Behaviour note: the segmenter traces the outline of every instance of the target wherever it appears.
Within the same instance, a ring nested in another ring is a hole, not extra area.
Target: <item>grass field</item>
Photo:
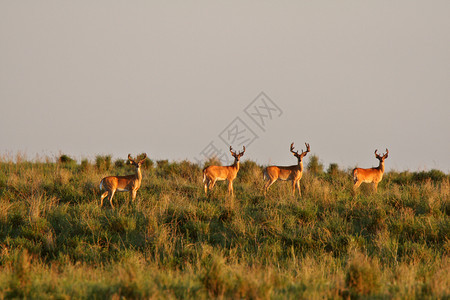
[[[263,185],[261,167],[248,160],[243,162],[234,186],[235,199],[228,198],[226,184],[218,183],[208,198],[203,193],[201,168],[189,162],[148,161],[143,171],[143,180],[135,203],[128,203],[129,193],[116,193],[115,200],[116,209],[112,211],[108,202],[100,209],[99,181],[106,175],[123,175],[133,173],[133,169],[120,160],[113,163],[109,157],[98,157],[94,163],[84,160],[79,164],[64,155],[57,161],[29,162],[19,158],[14,162],[0,160],[0,298],[81,298],[85,299],[126,298],[188,298],[193,299],[222,298],[278,299],[358,298],[431,299],[450,297],[450,190],[449,175],[435,170],[427,172],[387,172],[375,195],[366,184],[357,195],[353,195],[350,173],[333,164],[326,172],[316,168],[305,172],[301,184],[303,198],[292,197],[290,184],[278,181],[272,186],[266,198],[261,195]]]

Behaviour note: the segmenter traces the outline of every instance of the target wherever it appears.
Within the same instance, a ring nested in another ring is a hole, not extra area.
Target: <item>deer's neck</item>
[[[135,175],[138,181],[141,182],[142,178],[142,176],[140,168],[136,168],[136,172]]]
[[[231,166],[238,171],[239,171],[240,164],[239,161],[235,160],[234,164]]]
[[[379,169],[383,174],[385,170],[384,161],[380,161],[380,163],[378,167],[378,171]]]
[[[301,159],[299,159],[298,162],[298,167],[300,172],[303,172],[303,163]]]

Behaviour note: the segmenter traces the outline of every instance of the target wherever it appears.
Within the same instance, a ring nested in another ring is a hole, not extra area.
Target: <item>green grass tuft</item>
[[[262,167],[251,161],[244,161],[234,184],[235,198],[228,197],[226,184],[219,181],[210,196],[204,197],[201,166],[190,162],[148,161],[142,169],[143,180],[135,202],[130,204],[128,193],[116,193],[117,208],[113,211],[108,204],[100,208],[99,182],[104,176],[129,174],[134,172],[122,159],[111,163],[111,156],[98,156],[94,162],[83,159],[79,165],[67,157],[54,162],[0,162],[0,298],[147,298],[176,299],[243,298],[247,299],[388,298],[402,299],[445,298],[450,294],[449,264],[450,244],[450,176],[439,171],[417,172],[388,172],[375,193],[365,184],[357,195],[353,195],[351,174],[333,163],[325,173],[319,161],[301,180],[302,197],[291,195],[291,183],[279,181],[272,186],[267,197],[262,196]]]

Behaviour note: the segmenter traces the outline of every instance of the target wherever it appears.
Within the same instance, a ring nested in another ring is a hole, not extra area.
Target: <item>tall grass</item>
[[[108,206],[100,208],[98,185],[102,177],[113,174],[126,174],[134,172],[122,161],[111,162],[111,156],[98,157],[94,163],[84,160],[79,165],[67,156],[55,162],[0,161],[0,298],[237,298],[263,299],[272,298],[357,298],[362,297],[385,298],[447,298],[450,294],[450,230],[449,175],[438,171],[420,172],[391,172],[385,175],[376,194],[364,185],[358,195],[353,195],[350,174],[334,164],[329,169],[306,173],[301,181],[303,198],[291,197],[290,183],[278,182],[272,186],[266,198],[262,196],[262,167],[251,161],[243,162],[235,184],[235,199],[228,197],[225,184],[219,183],[208,198],[203,195],[201,167],[190,162],[149,161],[143,171],[143,181],[134,205],[128,201],[128,193],[116,194],[118,205],[114,211]]]

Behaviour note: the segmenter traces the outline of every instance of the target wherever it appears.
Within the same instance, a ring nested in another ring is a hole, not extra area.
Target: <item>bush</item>
[[[208,167],[209,166],[222,166],[222,162],[221,161],[218,157],[214,156],[213,156],[207,160],[204,164],[204,168]]]
[[[103,156],[99,155],[97,156],[96,157],[96,165],[97,169],[101,171],[105,171],[110,170],[111,166],[111,155],[109,155]]]
[[[142,165],[142,168],[148,170],[153,168],[154,162],[150,159],[147,157]]]
[[[88,160],[86,159],[82,159],[80,166],[80,169],[83,171],[89,171],[91,167],[91,166]]]
[[[259,182],[261,182],[263,174],[262,171],[262,167],[258,166],[255,162],[250,160],[246,160],[246,161],[240,164],[240,169],[238,174],[238,178],[240,178],[240,181],[244,183],[250,183],[255,184]]]
[[[126,165],[126,161],[122,159],[117,159],[114,163],[115,168],[122,168]]]
[[[69,156],[65,154],[62,154],[59,158],[59,160],[58,158],[59,163],[63,164],[70,165],[76,164],[76,161],[72,158]]]
[[[419,182],[423,182],[427,180],[430,180],[434,182],[441,182],[448,177],[446,174],[439,170],[431,169],[433,170],[431,170],[427,172],[423,171],[418,173],[414,173],[413,177],[412,175],[414,181]]]
[[[378,263],[365,256],[360,253],[356,253],[350,260],[348,264],[348,267],[345,281],[346,285],[350,292],[350,295],[354,297],[363,296],[374,294],[378,291],[380,284],[380,279],[381,275]]]
[[[328,170],[327,171],[328,174],[334,176],[338,175],[340,170],[339,171],[339,167],[337,163],[331,163],[329,166]]]
[[[320,163],[319,158],[317,155],[312,155],[310,158],[309,162],[307,165],[307,171],[314,175],[317,175],[323,173],[323,165],[324,164]]]

